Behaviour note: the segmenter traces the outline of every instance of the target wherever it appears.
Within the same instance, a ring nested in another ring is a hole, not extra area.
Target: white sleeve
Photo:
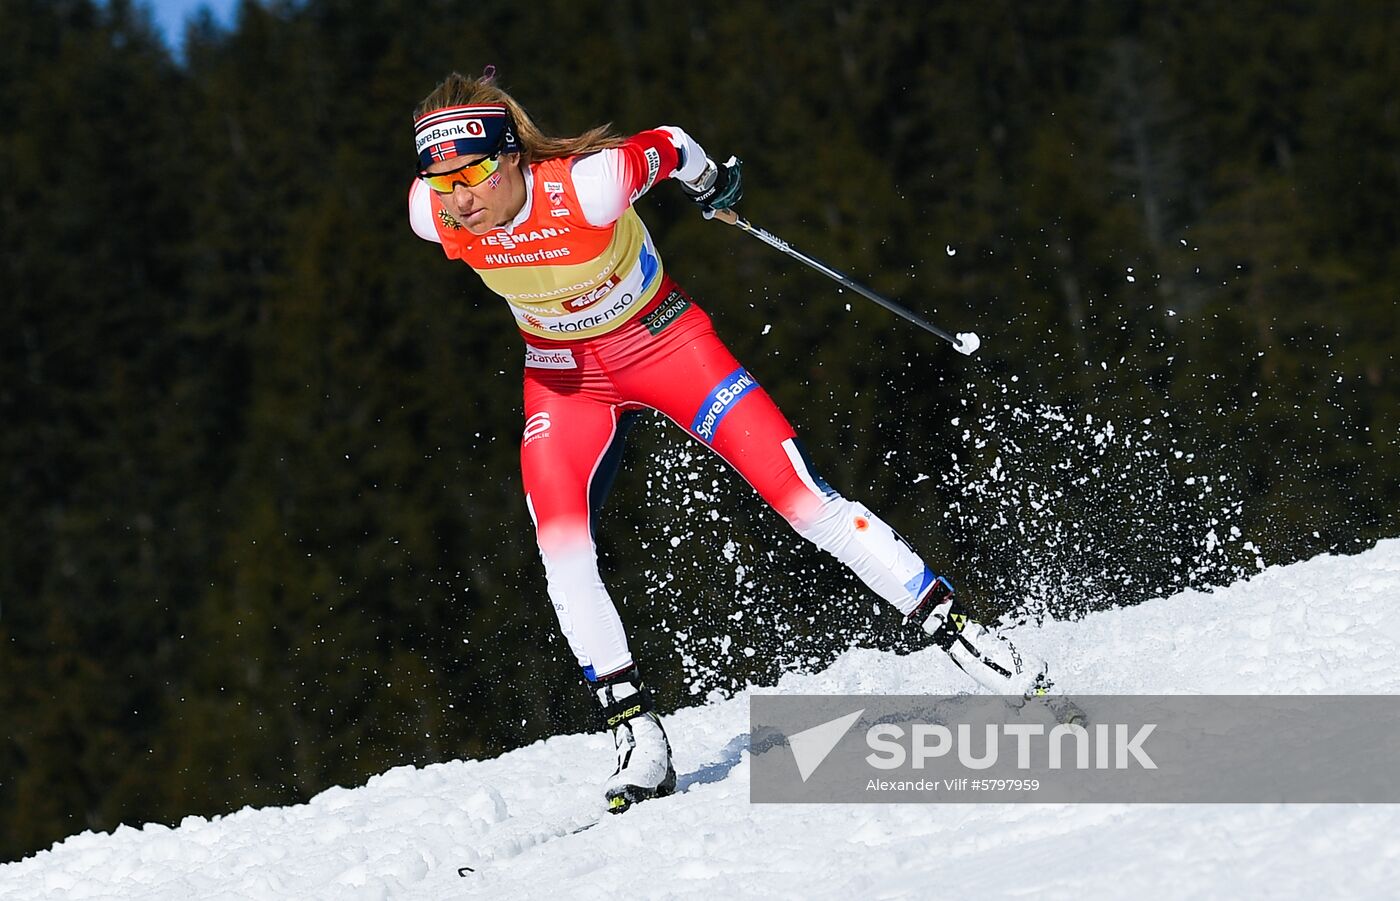
[[[592,225],[600,226],[609,224],[617,220],[632,202],[623,186],[623,168],[625,164],[620,151],[616,147],[599,151],[582,158],[572,169],[571,174],[583,217]]]
[[[420,179],[414,179],[409,194],[409,212],[411,227],[420,238],[440,244],[441,240],[433,220],[430,190]]]
[[[658,130],[666,132],[671,136],[671,141],[678,151],[683,162],[672,174],[672,178],[690,183],[698,178],[705,169],[707,154],[697,142],[683,130],[674,126],[660,126]]]
[[[652,187],[658,177],[692,182],[706,170],[707,158],[703,148],[681,129],[673,126],[663,126],[634,136],[623,147],[600,150],[582,157],[572,166],[571,175],[583,215],[590,224],[600,226],[615,222],[636,198]],[[662,141],[661,135],[675,148],[680,165],[672,171],[660,165],[656,149],[646,149],[646,142]]]

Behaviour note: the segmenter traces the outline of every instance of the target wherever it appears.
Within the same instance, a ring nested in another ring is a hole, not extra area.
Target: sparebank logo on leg
[[[757,381],[742,367],[723,379],[706,397],[692,423],[691,431],[708,444],[712,443],[722,420],[731,411],[738,400],[751,390],[757,387]]]

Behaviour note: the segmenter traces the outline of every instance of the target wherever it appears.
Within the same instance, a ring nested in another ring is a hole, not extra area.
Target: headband
[[[522,150],[506,106],[497,104],[458,106],[432,111],[415,120],[415,146],[420,170],[426,169],[434,162],[462,156],[480,154],[493,155],[500,152],[518,152]]]

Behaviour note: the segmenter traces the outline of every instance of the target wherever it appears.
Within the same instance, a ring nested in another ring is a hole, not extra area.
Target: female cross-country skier
[[[465,262],[508,304],[524,341],[524,426],[520,453],[526,506],[533,520],[553,609],[615,741],[618,766],[603,788],[609,809],[619,813],[640,800],[671,793],[676,783],[669,742],[634,661],[619,614],[599,576],[591,519],[618,464],[624,431],[636,411],[658,410],[733,466],[798,533],[851,568],[876,593],[931,636],[969,676],[994,693],[1018,698],[1045,693],[1049,685],[1042,662],[1023,659],[1004,637],[968,619],[948,579],[935,574],[893,529],[862,504],[846,499],[818,476],[785,416],[714,332],[710,318],[668,274],[633,204],[666,178],[674,180],[707,216],[732,208],[741,196],[740,162],[733,158],[719,166],[686,131],[667,125],[624,138],[603,126],[569,139],[544,136],[517,101],[495,84],[491,68],[478,80],[453,73],[422,101],[414,115],[418,175],[409,193],[411,226],[421,238],[440,244],[447,257]]]

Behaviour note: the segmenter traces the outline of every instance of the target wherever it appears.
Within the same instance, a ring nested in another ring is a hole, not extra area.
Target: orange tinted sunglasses
[[[450,194],[458,183],[472,188],[482,183],[499,169],[499,150],[497,153],[468,165],[443,173],[420,172],[419,176],[433,191],[444,194]]]

